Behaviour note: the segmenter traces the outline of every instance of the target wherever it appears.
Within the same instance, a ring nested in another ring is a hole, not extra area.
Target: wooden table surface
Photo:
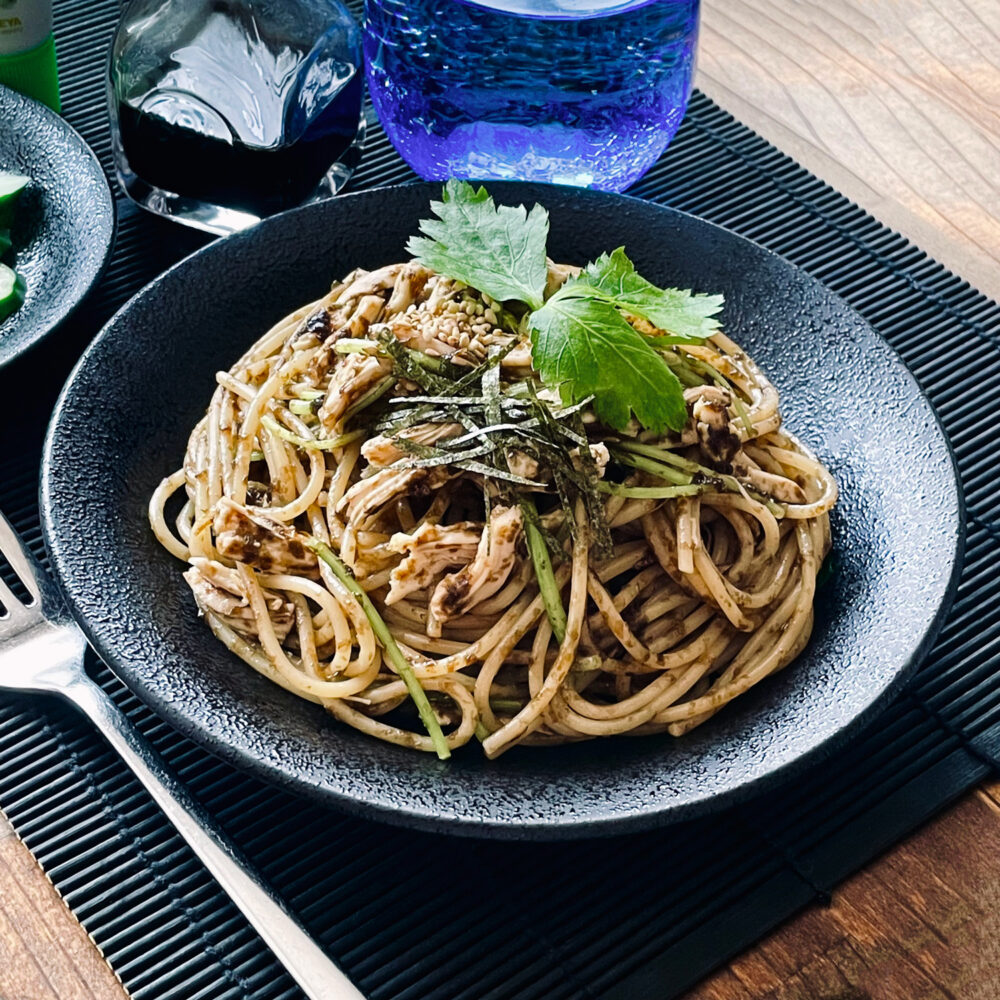
[[[715,100],[790,155],[992,297],[1000,300],[1000,2],[996,0],[704,0],[698,84]],[[1000,784],[987,784],[964,797],[958,804],[841,886],[829,907],[811,907],[700,985],[685,1000],[995,1000],[1000,992]],[[0,815],[0,1000],[122,1000],[123,988],[29,854]]]

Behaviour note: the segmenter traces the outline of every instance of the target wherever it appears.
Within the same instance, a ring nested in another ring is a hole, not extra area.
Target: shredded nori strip
[[[379,339],[380,350],[393,360],[395,377],[412,383],[418,390],[413,395],[397,394],[388,400],[373,427],[407,454],[393,465],[400,468],[450,466],[481,476],[487,524],[492,503],[498,498],[509,504],[516,501],[510,489],[516,486],[555,495],[567,532],[575,538],[578,529],[573,512],[577,501],[582,499],[588,516],[590,542],[598,559],[611,554],[611,537],[604,516],[605,494],[598,486],[600,476],[582,415],[592,402],[591,397],[567,407],[552,404],[537,395],[542,384],[531,378],[504,383],[501,362],[518,343],[515,338],[502,347],[492,346],[486,359],[472,368],[459,367],[446,359],[434,359],[431,367],[387,331]],[[408,439],[406,430],[423,423],[456,423],[465,431],[427,446]],[[535,479],[510,471],[515,453],[533,460],[545,474]],[[539,532],[556,561],[565,557],[561,540],[538,522]]]

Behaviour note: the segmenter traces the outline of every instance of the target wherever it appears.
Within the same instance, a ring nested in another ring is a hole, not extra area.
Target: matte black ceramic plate
[[[99,161],[80,136],[66,123],[46,107],[0,85],[0,170],[30,175],[32,181],[19,200],[12,233],[13,247],[2,259],[26,279],[26,299],[20,309],[0,323],[0,367],[4,366],[55,328],[82,301],[101,274],[112,246],[115,223],[114,203]]]
[[[369,191],[297,210],[198,251],[138,294],[95,339],[65,388],[50,429],[43,466],[42,499],[45,537],[73,609],[98,651],[135,692],[175,726],[219,755],[293,791],[373,817],[432,829],[515,838],[548,838],[614,833],[674,821],[733,801],[827,751],[882,701],[926,652],[953,594],[962,528],[961,502],[949,448],[931,408],[897,357],[860,317],[814,280],[760,247],[694,217],[624,197],[557,188],[495,184],[492,191],[504,202],[543,202],[551,211],[550,253],[557,260],[581,262],[624,243],[642,273],[661,283],[726,294],[726,330],[756,357],[780,388],[787,424],[816,449],[838,478],[843,496],[833,515],[835,573],[819,595],[814,637],[803,656],[687,737],[626,738],[544,749],[517,749],[489,763],[472,744],[447,763],[362,736],[261,678],[217,643],[197,615],[179,566],[152,538],[145,512],[148,497],[163,475],[179,466],[189,431],[204,412],[215,378],[273,322],[358,265],[371,268],[399,259],[437,187],[426,185]]]

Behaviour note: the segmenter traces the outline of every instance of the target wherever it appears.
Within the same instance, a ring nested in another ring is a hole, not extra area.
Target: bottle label
[[[23,52],[35,47],[45,41],[52,29],[51,3],[46,0],[0,0],[0,56]]]

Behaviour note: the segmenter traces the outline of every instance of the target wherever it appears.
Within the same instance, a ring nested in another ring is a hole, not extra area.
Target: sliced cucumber
[[[23,279],[10,268],[0,263],[0,321],[5,319],[14,312],[23,304],[25,292],[25,285]]]
[[[11,245],[9,230],[0,227],[0,258],[7,252]]]
[[[18,174],[0,171],[0,228],[9,228],[12,224],[15,205],[22,191],[30,181],[29,177]]]

